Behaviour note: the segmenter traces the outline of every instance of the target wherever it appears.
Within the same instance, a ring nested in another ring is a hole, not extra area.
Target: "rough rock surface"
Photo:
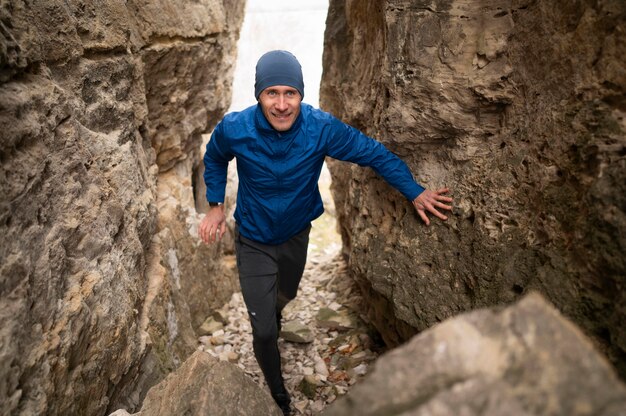
[[[0,5],[0,161],[0,359],[0,414],[24,415],[39,414],[102,414],[110,408],[135,408],[149,388],[193,352],[196,344],[195,330],[211,309],[225,303],[236,283],[215,260],[222,249],[198,246],[191,171],[199,161],[200,134],[209,130],[228,106],[233,62],[244,2],[211,0],[173,2],[132,0],[95,2],[49,0],[32,3],[10,0]]]
[[[564,416],[587,415],[623,415],[626,411],[626,387],[619,380],[612,367],[593,347],[584,334],[537,294],[530,294],[514,305],[503,310],[478,310],[446,321],[416,336],[407,344],[379,358],[369,376],[351,390],[345,398],[339,400],[324,411],[323,415],[397,415],[401,414],[449,416],[456,415],[472,416],[487,415],[560,415]]]
[[[513,301],[531,289],[539,291],[601,344],[622,375],[626,375],[626,256],[626,60],[626,2],[616,0],[567,2],[492,0],[477,2],[462,0],[364,2],[331,0],[327,23],[321,99],[322,107],[380,140],[406,161],[420,182],[432,188],[452,187],[456,210],[447,223],[436,221],[428,229],[420,222],[411,205],[368,169],[342,164],[332,166],[338,215],[349,266],[369,299],[370,313],[389,344],[396,344],[446,318],[466,310]]]
[[[235,365],[227,362],[221,361],[202,351],[197,351],[178,369],[157,385],[150,389],[144,401],[140,412],[133,414],[137,416],[205,415],[225,415],[239,416],[274,415],[278,416],[282,413],[268,392],[264,390]]]

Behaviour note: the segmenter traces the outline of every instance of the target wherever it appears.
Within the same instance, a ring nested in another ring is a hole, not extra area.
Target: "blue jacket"
[[[208,201],[224,202],[228,162],[236,156],[239,181],[235,218],[242,236],[255,241],[272,245],[281,244],[297,234],[323,213],[323,206],[317,183],[326,156],[370,167],[411,201],[425,189],[415,182],[406,164],[379,143],[327,113],[302,102],[301,112],[290,129],[284,132],[275,131],[264,117],[259,103],[240,112],[230,113],[217,125],[207,146],[204,158],[205,170],[206,196]]]

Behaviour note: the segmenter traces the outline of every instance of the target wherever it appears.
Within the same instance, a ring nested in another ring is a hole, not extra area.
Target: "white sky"
[[[328,0],[248,0],[242,29],[238,46],[238,54],[234,78],[232,103],[229,111],[238,111],[256,103],[254,96],[254,78],[256,61],[267,51],[278,49],[288,50],[297,57],[302,66],[305,88],[303,101],[317,107],[319,100],[319,88],[322,71],[323,38],[328,5]]]

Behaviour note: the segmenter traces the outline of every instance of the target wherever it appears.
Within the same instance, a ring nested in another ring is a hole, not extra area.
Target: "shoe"
[[[273,395],[272,396],[280,409],[283,413],[283,415],[288,416],[292,414],[290,405],[291,401],[289,394],[285,392],[286,393],[280,393]]]

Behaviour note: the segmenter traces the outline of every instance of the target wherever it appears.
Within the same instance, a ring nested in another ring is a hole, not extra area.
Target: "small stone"
[[[356,327],[351,321],[347,313],[343,312],[344,313],[337,312],[329,308],[320,308],[320,309],[316,317],[317,323],[319,326],[328,328],[337,329],[348,329]]]
[[[334,310],[334,311],[338,311],[341,307],[342,306],[338,303],[333,301],[328,306],[328,308]]]
[[[294,407],[302,414],[304,414],[306,409],[308,406],[308,400],[302,400],[304,401],[299,401],[295,403],[294,402]]]
[[[324,404],[321,400],[317,400],[311,405],[311,409],[314,414],[317,414],[321,412],[324,408]]]
[[[367,364],[363,363],[364,364],[361,364],[351,370],[353,373],[359,376],[363,376],[367,373],[368,369],[368,368]]]
[[[311,330],[306,326],[296,321],[291,321],[284,324],[281,332],[281,336],[284,340],[292,342],[301,343],[308,343],[313,342],[314,336]]]
[[[204,322],[199,329],[199,334],[202,335],[210,335],[223,328],[223,324],[219,322],[215,321],[215,319],[211,317],[208,317]]]
[[[303,377],[298,386],[298,390],[301,391],[304,395],[310,399],[314,399],[316,395],[316,390],[318,383],[316,379],[313,376],[307,375]]]
[[[315,364],[314,368],[316,373],[324,376],[328,376],[329,372],[326,363],[320,358],[315,359]]]
[[[225,306],[223,308],[216,310],[211,314],[211,318],[212,318],[217,322],[219,322],[223,324],[223,325],[227,325],[229,320],[229,313]]]
[[[223,337],[219,336],[214,336],[210,338],[210,343],[213,345],[223,345],[225,341],[224,341]]]

